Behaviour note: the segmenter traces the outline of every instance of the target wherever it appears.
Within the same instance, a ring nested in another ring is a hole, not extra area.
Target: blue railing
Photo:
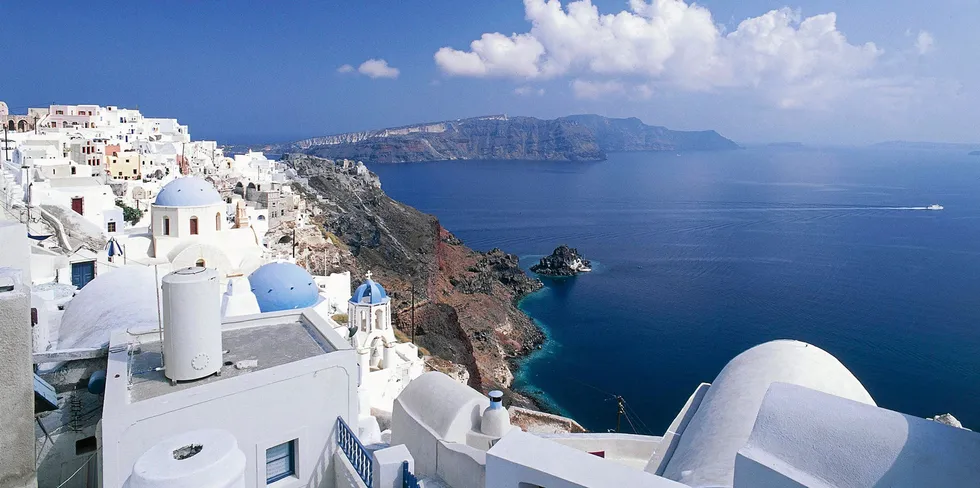
[[[420,488],[419,484],[418,479],[415,475],[410,472],[408,461],[403,461],[402,467],[403,481],[403,488]]]
[[[360,477],[369,488],[373,486],[373,466],[372,455],[357,438],[355,434],[341,417],[337,418],[337,440],[338,444]]]

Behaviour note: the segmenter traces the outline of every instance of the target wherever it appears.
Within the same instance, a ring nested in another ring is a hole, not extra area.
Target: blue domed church
[[[394,343],[395,338],[391,325],[391,316],[390,299],[382,285],[371,279],[372,273],[368,270],[365,280],[355,291],[348,304],[348,314],[350,326],[356,326],[360,332],[366,335],[370,335],[377,331]]]
[[[197,177],[189,176],[178,178],[165,185],[160,191],[151,207],[151,221],[148,236],[126,236],[137,261],[155,264],[164,261],[170,262],[175,269],[190,266],[217,268],[222,278],[250,273],[262,264],[263,249],[259,234],[245,221],[229,219],[229,206],[210,182]],[[139,241],[147,237],[151,240],[145,260],[134,253],[145,248]]]
[[[359,384],[358,388],[359,414],[365,418],[371,415],[372,409],[391,412],[394,399],[410,381],[421,375],[424,369],[424,363],[414,343],[398,343],[392,326],[391,311],[391,300],[383,286],[372,279],[372,273],[368,271],[362,284],[358,286],[348,302],[348,313],[351,342],[358,355]]]

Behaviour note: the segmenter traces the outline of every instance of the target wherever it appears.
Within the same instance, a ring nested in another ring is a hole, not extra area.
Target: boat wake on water
[[[664,210],[668,211],[700,213],[705,212],[778,212],[817,211],[831,212],[838,211],[901,211],[930,210],[935,211],[944,209],[944,207],[937,205],[930,206],[817,206],[781,206],[759,207],[734,207],[667,209]]]

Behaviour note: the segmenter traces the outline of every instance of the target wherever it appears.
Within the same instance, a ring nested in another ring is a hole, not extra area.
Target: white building
[[[239,461],[214,464],[208,479],[233,480],[240,486],[399,487],[406,469],[429,485],[460,487],[759,487],[972,486],[980,476],[980,434],[879,408],[860,382],[833,356],[812,345],[795,341],[773,341],[750,349],[731,360],[712,382],[698,385],[662,437],[608,433],[544,434],[523,431],[510,421],[519,409],[504,410],[499,403],[440,373],[428,373],[408,381],[394,401],[387,419],[376,404],[372,379],[387,369],[390,300],[380,285],[368,279],[351,297],[352,328],[336,324],[316,311],[322,300],[312,276],[290,263],[270,263],[255,271],[233,295],[250,298],[262,313],[221,317],[218,271],[195,267],[167,276],[163,290],[163,331],[157,330],[157,284],[151,268],[120,269],[97,279],[66,306],[57,348],[39,355],[50,360],[68,356],[108,354],[104,377],[92,365],[42,372],[63,387],[104,379],[104,398],[84,389],[65,392],[57,410],[42,420],[55,439],[41,450],[41,481],[58,486],[67,473],[81,469],[85,475],[65,487],[81,486],[99,472],[106,488],[163,476],[152,468],[163,446],[175,452],[188,443],[209,446]],[[71,421],[76,402],[83,412],[97,407],[102,402],[101,429],[93,422],[81,422],[79,431],[56,428]],[[74,447],[91,444],[92,451],[76,451]],[[375,365],[376,345],[384,346]],[[110,336],[107,352],[98,347]],[[176,478],[190,474],[177,469]]]
[[[314,276],[315,281],[320,290],[320,294],[325,298],[324,304],[327,308],[321,314],[330,315],[349,312],[349,307],[348,303],[352,296],[351,289],[351,276],[349,271],[345,271],[338,273],[333,273],[327,276]]]
[[[375,413],[385,418],[391,415],[394,400],[409,383],[423,373],[424,365],[414,344],[397,342],[391,320],[391,301],[381,284],[373,281],[369,270],[364,282],[355,291],[348,303],[348,335],[358,354],[359,372],[359,393],[362,416],[371,416]]]
[[[535,436],[513,428],[499,438],[487,441],[480,415],[488,403],[466,387],[431,372],[414,381],[397,400],[392,421],[391,444],[405,444],[416,475],[456,486],[531,487],[764,487],[971,486],[980,478],[980,434],[879,408],[857,379],[834,357],[812,345],[795,341],[774,341],[752,348],[733,359],[711,384],[700,384],[663,437],[616,434],[567,434]]]
[[[220,429],[232,435],[245,458],[243,487],[288,486],[334,486],[325,480],[333,477],[339,418],[356,429],[356,359],[353,349],[327,322],[310,310],[295,310],[219,320],[218,273],[213,269],[192,268],[169,275],[164,281],[163,296],[164,317],[163,344],[156,340],[155,331],[117,331],[110,342],[101,432],[103,487],[110,488],[129,486],[138,459],[156,445],[176,434],[201,429]],[[216,339],[194,340],[206,333]],[[159,353],[167,351],[163,362]]]
[[[261,236],[265,232],[241,220],[230,220],[228,206],[209,182],[195,177],[176,178],[160,190],[150,210],[150,225],[148,231],[131,233],[120,237],[119,241],[124,247],[127,262],[146,265],[169,263],[173,269],[190,266],[214,267],[220,271],[222,278],[250,273],[264,263]]]
[[[123,210],[115,204],[116,198],[110,187],[91,177],[79,177],[75,178],[60,178],[34,182],[29,189],[29,200],[32,206],[55,205],[70,209],[83,217],[98,228],[102,234],[108,236],[123,231],[125,223],[123,219]]]

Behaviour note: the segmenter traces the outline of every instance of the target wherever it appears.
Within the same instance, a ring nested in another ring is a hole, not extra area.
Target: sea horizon
[[[980,362],[967,353],[980,339],[964,325],[980,319],[980,310],[969,306],[971,292],[980,293],[980,285],[961,280],[953,287],[949,277],[980,273],[980,254],[945,236],[977,233],[965,224],[980,217],[969,185],[980,177],[980,169],[966,153],[951,151],[896,151],[885,148],[823,149],[766,147],[714,153],[614,153],[608,161],[581,163],[493,161],[458,161],[369,166],[381,176],[382,186],[393,197],[438,217],[444,226],[476,250],[498,247],[520,257],[523,270],[561,244],[577,247],[585,258],[600,261],[605,269],[559,281],[544,279],[545,288],[521,299],[520,306],[549,336],[543,348],[523,360],[514,387],[540,399],[546,408],[573,418],[595,432],[612,428],[616,417],[611,395],[622,395],[643,424],[643,433],[661,433],[700,382],[711,382],[727,361],[755,344],[776,339],[799,339],[826,350],[851,369],[882,407],[922,416],[951,412],[967,425],[976,424],[970,387]],[[934,334],[941,329],[950,339],[937,345]],[[947,207],[942,211],[924,210],[937,202]]]

